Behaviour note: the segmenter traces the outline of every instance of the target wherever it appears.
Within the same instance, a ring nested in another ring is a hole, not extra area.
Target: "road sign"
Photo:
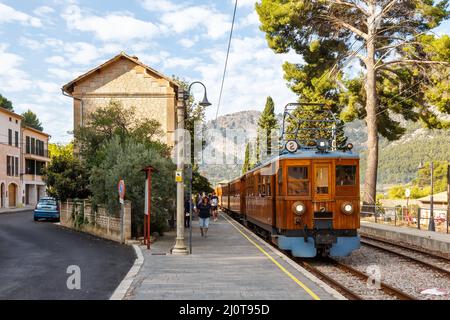
[[[182,170],[176,170],[176,173],[175,178],[176,182],[183,182],[183,179]]]
[[[405,193],[406,198],[409,198],[411,194],[411,190],[408,188],[406,188]]]
[[[122,205],[124,203],[125,189],[125,185],[124,180],[120,180],[118,186],[119,201]]]

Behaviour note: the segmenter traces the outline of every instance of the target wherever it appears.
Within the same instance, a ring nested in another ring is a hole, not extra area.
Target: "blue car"
[[[36,205],[34,212],[34,221],[38,221],[40,219],[48,219],[55,220],[59,221],[60,217],[60,212],[58,203],[55,198],[49,197],[42,197],[38,202]]]

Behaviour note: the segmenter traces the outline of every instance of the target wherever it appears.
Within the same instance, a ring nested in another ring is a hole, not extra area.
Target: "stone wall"
[[[86,200],[79,200],[75,202],[73,200],[69,200],[60,203],[60,224],[69,228],[78,230],[111,240],[121,242],[121,221],[120,216],[108,214],[106,207],[98,206],[97,211],[93,210],[91,203]],[[124,241],[131,240],[131,202],[125,200],[124,215]]]
[[[111,100],[121,102],[124,107],[136,107],[136,116],[140,118],[144,117],[154,119],[161,123],[161,128],[166,135],[161,140],[171,146],[173,146],[173,134],[176,125],[175,121],[176,113],[175,106],[176,94],[174,88],[166,79],[162,78],[156,74],[152,74],[145,68],[127,59],[123,58],[118,61],[99,70],[95,73],[75,84],[73,94],[74,98],[74,126],[85,124],[88,118],[89,114],[97,108],[107,106]]]

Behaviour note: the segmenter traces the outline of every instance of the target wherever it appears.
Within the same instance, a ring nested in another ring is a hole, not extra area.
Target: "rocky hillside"
[[[430,130],[424,129],[417,123],[403,123],[407,128],[405,135],[398,141],[390,142],[383,138],[380,138],[379,186],[406,183],[413,179],[420,161],[427,161],[426,154],[432,155],[434,160],[450,160],[450,130]],[[260,115],[259,111],[250,110],[220,116],[217,120],[206,122],[206,130],[216,129],[225,134],[228,129],[228,133],[241,132],[240,136],[226,139],[213,138],[214,134],[206,134],[207,139],[205,151],[208,156],[213,155],[217,158],[223,159],[222,164],[204,164],[200,166],[201,172],[207,176],[214,185],[223,180],[230,180],[240,175],[242,164],[244,159],[245,145],[242,134],[255,139],[258,119]],[[365,144],[367,137],[364,121],[355,121],[346,125],[345,130],[349,142],[354,144],[355,150],[361,154],[361,173],[364,174],[366,154],[365,149]],[[235,151],[233,157],[227,159],[226,154]]]

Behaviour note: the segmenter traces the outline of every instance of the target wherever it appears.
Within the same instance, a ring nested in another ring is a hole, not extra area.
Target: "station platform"
[[[149,300],[153,299],[174,300],[281,300],[328,300],[345,299],[341,294],[298,265],[286,256],[256,236],[225,214],[221,213],[218,222],[211,221],[207,238],[201,237],[197,221],[193,221],[192,254],[184,256],[170,254],[170,250],[175,241],[175,233],[168,233],[156,241],[148,251],[146,247],[141,247],[144,258],[144,263],[131,285],[124,299]],[[185,243],[189,245],[189,230],[186,230]]]
[[[359,232],[362,236],[366,235],[404,245],[419,249],[448,258],[450,258],[450,234],[429,231],[406,227],[402,227],[363,221],[361,221]]]

